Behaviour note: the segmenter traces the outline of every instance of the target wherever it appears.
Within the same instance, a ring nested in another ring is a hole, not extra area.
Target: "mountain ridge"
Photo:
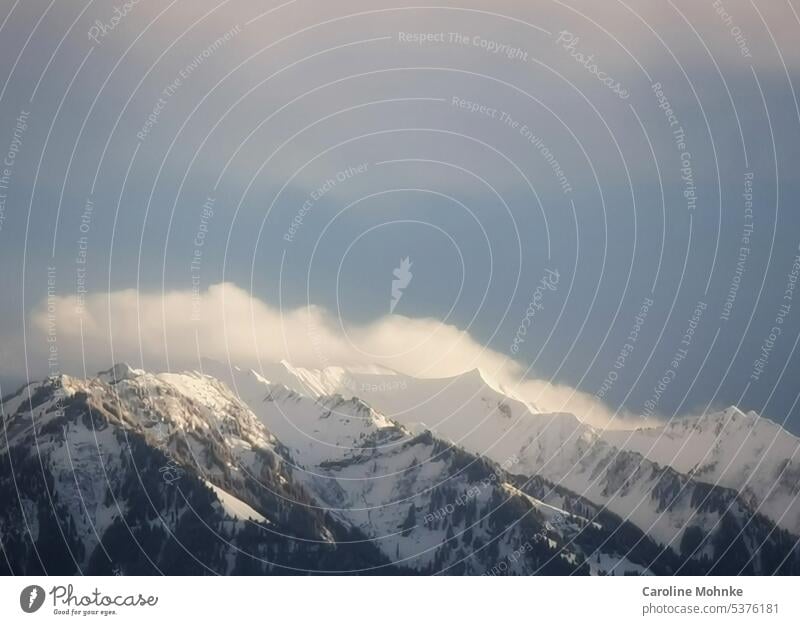
[[[489,574],[502,564],[503,573],[632,574],[683,572],[787,572],[797,567],[796,539],[759,514],[734,491],[700,482],[669,467],[660,467],[635,451],[616,448],[571,414],[531,414],[526,405],[501,394],[478,375],[460,376],[454,383],[340,369],[325,380],[287,381],[302,391],[266,379],[261,373],[217,364],[216,375],[198,371],[154,374],[120,363],[86,381],[67,376],[30,385],[4,400],[5,439],[0,458],[25,464],[46,461],[41,471],[57,497],[74,501],[54,508],[68,520],[65,529],[40,508],[34,515],[46,525],[72,537],[84,565],[97,561],[107,533],[126,537],[122,520],[154,503],[128,504],[114,510],[97,503],[115,495],[121,482],[128,496],[135,496],[136,471],[118,441],[135,438],[137,452],[160,482],[147,481],[160,505],[158,517],[189,523],[185,507],[175,499],[167,477],[190,475],[191,493],[209,519],[204,525],[246,549],[201,551],[218,572],[247,571],[262,574],[296,566],[284,559],[293,540],[307,546],[296,552],[301,562],[348,564],[354,570]],[[23,533],[8,530],[35,513],[17,494],[17,509],[0,518],[0,537],[12,536],[13,549],[31,554]],[[375,407],[379,404],[402,409],[427,397],[425,420],[416,412],[400,412],[409,423]],[[111,449],[123,459],[107,462],[114,475],[107,490],[93,490],[107,468],[103,461]],[[355,383],[360,394],[316,394],[346,380]],[[481,428],[503,444],[486,452],[480,443]],[[15,498],[12,482],[0,480],[0,493]],[[85,499],[83,490],[94,492],[89,509],[74,502]],[[166,526],[161,549],[171,544],[173,527]],[[68,408],[60,417],[54,407],[58,394]],[[95,419],[106,433],[97,440]],[[390,377],[406,386],[380,384]],[[437,409],[452,412],[436,422]],[[726,541],[737,545],[728,558]],[[457,430],[465,419],[472,431]],[[85,467],[75,474],[75,458]],[[262,537],[278,528],[280,536]]]

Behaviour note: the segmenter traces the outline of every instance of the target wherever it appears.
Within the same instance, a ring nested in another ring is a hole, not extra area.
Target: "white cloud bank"
[[[131,289],[89,295],[80,306],[75,297],[59,296],[43,301],[31,313],[28,325],[28,359],[31,379],[41,379],[53,370],[47,366],[53,345],[57,350],[55,364],[58,370],[75,375],[93,374],[121,360],[148,370],[178,370],[197,367],[201,356],[256,369],[260,363],[271,363],[284,359],[297,366],[319,368],[331,365],[349,366],[379,364],[409,375],[424,377],[450,377],[478,367],[487,379],[544,410],[572,412],[593,425],[618,427],[643,426],[642,418],[616,414],[593,396],[566,386],[524,376],[524,368],[510,357],[484,347],[465,332],[436,320],[390,315],[364,326],[345,325],[322,308],[313,306],[287,310],[273,307],[232,283],[220,283],[199,294],[191,291],[143,292]],[[20,367],[21,341],[5,340],[0,368]],[[54,331],[56,339],[48,342]]]

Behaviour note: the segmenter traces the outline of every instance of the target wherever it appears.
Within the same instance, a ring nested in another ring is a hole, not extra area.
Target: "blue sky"
[[[27,377],[46,374],[46,340],[30,320],[46,304],[48,267],[56,267],[55,293],[74,297],[80,284],[97,297],[129,289],[147,293],[192,292],[225,281],[281,312],[320,306],[335,333],[387,320],[394,269],[408,256],[413,274],[392,321],[433,319],[467,332],[476,344],[516,361],[527,375],[595,395],[601,387],[605,405],[638,416],[650,404],[659,417],[696,412],[736,403],[800,430],[797,392],[799,303],[786,293],[800,242],[798,180],[800,115],[794,90],[798,79],[797,17],[790,3],[741,2],[707,3],[474,2],[413,9],[385,2],[293,3],[271,11],[242,2],[135,2],[113,28],[114,3],[0,3],[0,147],[17,143],[0,233],[0,332],[4,343],[0,380],[4,394]],[[558,287],[544,293],[516,354],[509,349],[546,270],[559,271]],[[113,356],[136,360],[149,354],[110,352],[104,334],[84,328],[93,346],[87,367],[104,368]],[[83,366],[80,350],[62,338],[58,367],[70,372]],[[72,334],[74,319],[62,311],[56,320],[62,337]],[[284,236],[299,213],[303,218],[290,242]],[[353,349],[367,360],[371,346],[354,343]],[[625,87],[624,99],[602,80]],[[27,112],[24,132],[16,123]]]

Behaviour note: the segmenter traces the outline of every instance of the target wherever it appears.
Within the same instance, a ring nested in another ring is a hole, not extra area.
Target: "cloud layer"
[[[525,376],[523,367],[508,356],[483,347],[466,332],[437,320],[389,315],[366,325],[347,325],[319,307],[311,306],[288,310],[274,307],[232,283],[219,283],[203,291],[142,292],[131,289],[92,294],[82,301],[70,296],[56,296],[42,301],[31,313],[28,324],[27,357],[30,379],[38,379],[56,371],[77,375],[91,375],[121,360],[149,370],[198,368],[199,358],[208,357],[257,370],[261,364],[286,360],[297,366],[317,368],[334,365],[354,366],[376,363],[409,375],[424,377],[449,377],[477,368],[495,385],[545,411],[569,411],[596,425],[617,427],[642,426],[642,422],[622,413],[615,416],[612,410],[592,396],[569,387]],[[8,336],[3,348],[2,367],[18,367],[22,343]]]

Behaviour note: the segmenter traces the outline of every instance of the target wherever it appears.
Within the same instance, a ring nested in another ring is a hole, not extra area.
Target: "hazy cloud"
[[[200,293],[185,289],[165,292],[138,292],[132,289],[92,294],[82,302],[71,296],[58,296],[43,300],[31,313],[28,325],[28,358],[32,380],[56,372],[90,376],[116,362],[125,361],[149,370],[199,368],[199,357],[208,357],[257,370],[260,364],[287,360],[297,366],[319,368],[332,365],[380,364],[406,374],[423,377],[449,377],[477,368],[496,386],[547,411],[569,411],[596,425],[606,425],[612,420],[615,427],[643,424],[627,415],[617,415],[598,399],[570,387],[525,376],[523,366],[507,356],[482,346],[467,333],[437,320],[390,315],[365,325],[347,325],[322,308],[313,305],[289,310],[277,308],[255,297],[233,283],[219,283]],[[18,370],[18,365],[11,355],[22,353],[22,347],[14,337],[5,337],[2,360],[3,374]]]

